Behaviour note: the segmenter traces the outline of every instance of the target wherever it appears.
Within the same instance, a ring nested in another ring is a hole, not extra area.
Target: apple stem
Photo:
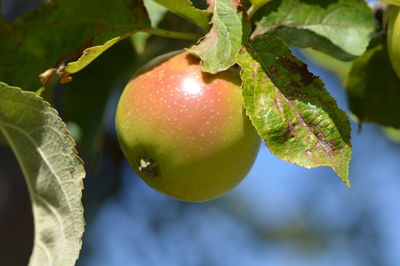
[[[193,41],[197,41],[202,35],[194,33],[188,33],[173,31],[156,28],[146,28],[141,31],[154,35],[170,38],[185,40]]]

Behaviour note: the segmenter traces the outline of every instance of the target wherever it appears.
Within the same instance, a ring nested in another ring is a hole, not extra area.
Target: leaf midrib
[[[5,122],[0,120],[0,130],[3,134],[14,152],[16,156],[24,176],[28,189],[32,202],[32,203],[36,203],[36,198],[40,198],[48,204],[47,200],[41,197],[36,195],[35,191],[31,185],[30,181],[28,179],[28,172],[25,166],[25,161],[21,155],[15,144],[5,128],[7,126],[13,129],[18,131],[22,134],[26,136],[31,143],[35,146],[39,154],[53,175],[56,176],[66,200],[69,211],[72,212],[72,209],[68,201],[68,198],[59,179],[58,175],[55,174],[54,171],[48,162],[41,150],[36,144],[34,140],[23,130],[18,127]],[[52,208],[50,208],[52,212],[56,213],[57,220],[59,221],[61,227],[64,229],[64,226],[57,212],[54,212]],[[62,234],[64,235],[63,242],[63,248],[65,245],[65,240],[67,237],[65,234],[65,230],[62,230]],[[31,208],[35,218],[34,220],[37,221],[37,216],[35,208]],[[76,227],[76,223],[73,221],[74,231],[77,232]],[[34,242],[36,243],[40,242],[40,239],[36,239],[36,233]],[[61,251],[61,257],[60,261],[62,261],[64,253]],[[48,253],[46,248],[46,252],[53,262],[52,257]]]

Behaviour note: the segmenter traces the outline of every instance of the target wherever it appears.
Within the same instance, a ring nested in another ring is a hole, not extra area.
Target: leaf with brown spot
[[[241,75],[243,83],[243,95],[245,107],[249,116],[258,132],[269,148],[275,155],[284,160],[308,168],[313,168],[319,166],[329,166],[338,174],[346,185],[350,186],[348,178],[348,171],[351,155],[350,132],[350,123],[345,113],[339,109],[335,101],[324,88],[322,81],[309,72],[306,65],[291,54],[291,52],[283,42],[271,36],[258,37],[246,47],[243,47],[237,57],[238,63],[241,67]]]

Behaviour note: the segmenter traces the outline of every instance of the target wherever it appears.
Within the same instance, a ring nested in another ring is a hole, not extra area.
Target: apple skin
[[[390,5],[387,10],[388,14],[388,31],[387,35],[388,49],[390,59],[394,70],[400,79],[400,7],[398,6]]]
[[[240,86],[241,82],[235,68],[213,75],[201,71],[198,59],[187,53],[181,53],[168,58],[160,64],[144,72],[129,82],[121,96],[116,111],[116,130],[122,150],[135,172],[149,185],[158,191],[180,200],[194,202],[206,201],[218,197],[235,187],[245,176],[253,164],[258,151],[260,139],[243,108]]]

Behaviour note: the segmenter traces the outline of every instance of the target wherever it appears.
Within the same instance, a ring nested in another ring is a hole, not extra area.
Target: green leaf
[[[74,142],[62,121],[55,110],[46,102],[31,92],[27,92],[15,87],[10,87],[4,83],[0,83],[0,131],[5,137],[13,151],[20,165],[26,181],[31,199],[35,228],[34,246],[29,265],[34,266],[51,265],[70,266],[75,264],[80,252],[84,227],[83,209],[81,201],[83,185],[82,179],[86,176],[83,165],[74,148]]]
[[[61,82],[67,82],[71,79],[69,75],[77,72],[81,70],[91,63],[91,62],[116,43],[121,40],[131,35],[129,34],[125,34],[127,35],[120,36],[112,39],[106,42],[105,44],[91,47],[85,50],[82,55],[78,60],[74,62],[71,62],[66,66],[60,69],[61,76]]]
[[[260,6],[265,4],[269,2],[270,1],[272,0],[250,0],[250,2],[254,5]]]
[[[392,68],[388,54],[386,42],[386,38],[381,37],[364,55],[354,61],[350,72],[346,80],[346,86],[351,110],[360,122],[374,122],[382,125],[400,128],[400,121],[399,117],[400,111],[400,80]]]
[[[199,44],[193,46],[187,50],[201,58],[201,63],[202,71],[214,74],[227,69],[236,63],[235,61],[235,57],[241,46],[243,34],[242,13],[236,9],[237,7],[232,0],[215,0],[213,8],[212,27],[210,31]]]
[[[332,0],[328,1],[312,0],[277,0],[269,3],[260,10],[257,15],[260,19],[256,22],[257,26],[252,36],[253,37],[263,34],[267,32],[280,38],[286,42],[289,46],[303,47],[310,47],[324,52],[341,60],[349,61],[363,54],[367,47],[375,28],[375,19],[370,9],[363,0]]]
[[[250,0],[250,1],[252,5],[248,11],[249,17],[251,18],[258,10],[260,8],[272,0]]]
[[[158,4],[152,0],[144,0],[143,2],[151,22],[151,27],[156,28],[161,20],[165,15],[168,10],[164,7]],[[148,38],[151,36],[149,33],[143,32],[138,32],[131,37],[132,41],[137,53],[141,54],[144,52]]]
[[[121,0],[117,1],[105,0],[54,0],[47,1],[34,10],[16,19],[12,25],[0,20],[0,49],[1,53],[0,66],[0,79],[10,84],[14,84],[23,88],[29,88],[34,91],[41,86],[38,75],[51,68],[58,68],[69,59],[79,57],[86,48],[93,46],[102,45],[112,38],[149,27],[150,23],[141,0]]]
[[[301,50],[302,54],[307,57],[316,64],[323,68],[324,68],[334,73],[339,76],[342,80],[344,80],[349,72],[351,67],[351,62],[345,62],[334,58],[326,54],[310,48],[306,48]]]
[[[390,127],[382,127],[382,130],[386,137],[393,142],[399,145],[400,145],[400,129],[398,129]]]
[[[241,67],[241,75],[243,83],[243,90],[244,104],[248,114],[258,132],[269,148],[275,155],[284,160],[308,168],[313,168],[319,166],[329,166],[338,174],[347,186],[349,186],[348,171],[351,154],[350,133],[350,124],[345,113],[339,109],[335,101],[324,88],[322,81],[309,72],[306,65],[294,57],[282,41],[271,36],[262,36],[256,38],[247,48],[243,48],[238,55],[238,63]]]
[[[209,27],[209,23],[210,13],[205,10],[201,10],[194,7],[191,1],[187,0],[173,0],[175,1],[167,0],[153,0],[161,5],[165,7],[172,12],[180,16],[181,16],[197,25],[203,29],[203,30],[207,30]]]
[[[159,4],[158,4],[153,0],[143,0],[144,4],[145,7],[151,22],[151,26],[153,27],[157,27],[159,23],[163,18],[168,10],[163,6]],[[206,11],[207,15],[208,17],[209,15]]]
[[[400,0],[379,0],[388,4],[391,4],[400,6]]]

